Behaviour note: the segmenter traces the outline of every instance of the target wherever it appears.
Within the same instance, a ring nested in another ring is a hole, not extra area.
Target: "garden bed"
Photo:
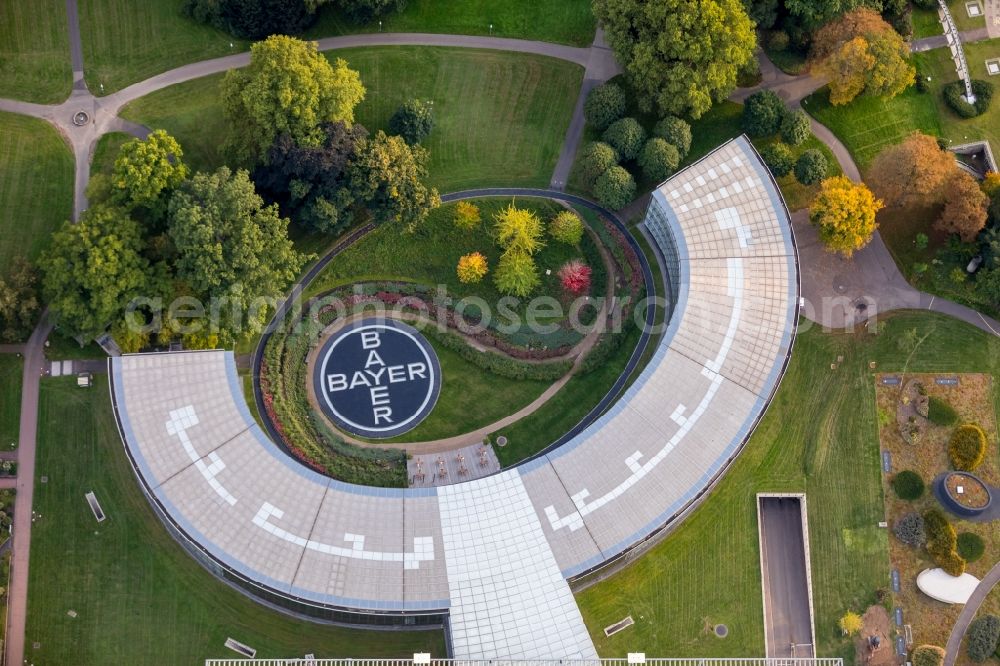
[[[945,487],[950,498],[966,509],[973,510],[983,510],[990,504],[991,498],[989,491],[980,480],[969,474],[956,472],[948,475],[945,479]]]
[[[974,422],[982,426],[987,435],[988,445],[985,460],[974,474],[987,484],[996,485],[1000,479],[1000,459],[997,448],[997,432],[992,377],[984,374],[937,375],[933,374],[876,375],[876,396],[879,419],[879,437],[881,450],[890,454],[892,472],[883,475],[886,518],[891,529],[902,516],[913,512],[921,514],[932,508],[942,508],[932,490],[932,482],[941,475],[952,470],[948,455],[948,443],[954,429],[959,423]],[[904,544],[895,535],[889,535],[891,566],[900,572],[901,591],[890,600],[893,606],[902,608],[905,623],[911,625],[915,645],[927,643],[944,646],[962,607],[932,600],[916,588],[916,576],[923,570],[937,566],[924,548],[914,548]],[[947,402],[958,413],[959,421],[954,425],[940,425],[923,418],[919,436],[911,444],[905,441],[896,417],[901,398],[908,390],[919,396]],[[981,578],[991,568],[1000,546],[1000,524],[971,522],[945,512],[949,521],[959,535],[970,533],[980,536],[986,545],[985,556],[967,564],[967,572]],[[908,501],[899,498],[891,483],[894,476],[903,470],[912,470],[922,478],[927,487],[920,499]],[[957,665],[964,666],[970,663],[964,651],[959,655]],[[915,380],[922,388],[923,393],[910,383]],[[970,489],[967,479],[963,478],[966,491]],[[958,475],[949,474],[946,481]]]

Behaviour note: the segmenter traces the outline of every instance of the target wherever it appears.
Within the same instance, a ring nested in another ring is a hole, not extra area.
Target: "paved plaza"
[[[571,441],[546,455],[499,473],[446,486],[398,490],[350,485],[324,477],[294,461],[265,436],[247,409],[232,353],[211,351],[132,355],[111,359],[114,399],[126,447],[147,492],[172,524],[216,562],[271,592],[306,603],[371,612],[449,612],[453,653],[458,658],[594,658],[597,654],[566,581],[620,555],[671,522],[707,491],[744,444],[775,391],[789,355],[797,317],[798,271],[788,215],[775,185],[748,141],[739,137],[673,177],[655,192],[645,224],[665,257],[676,307],[655,354],[634,384],[609,411]]]

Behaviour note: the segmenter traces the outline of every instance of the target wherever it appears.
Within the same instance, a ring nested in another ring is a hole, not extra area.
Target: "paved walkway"
[[[944,666],[954,666],[961,649],[962,641],[967,630],[989,593],[1000,580],[1000,562],[989,571],[979,584],[962,610],[953,628],[946,646],[946,652]]]

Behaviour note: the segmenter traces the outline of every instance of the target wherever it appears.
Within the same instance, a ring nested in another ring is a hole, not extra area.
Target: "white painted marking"
[[[204,458],[200,457],[188,437],[186,430],[198,424],[199,420],[192,405],[187,406],[170,412],[170,419],[165,423],[168,434],[177,436],[188,456],[202,475],[217,494],[232,507],[238,500],[228,492],[215,477],[226,467],[221,459],[214,451]],[[206,459],[210,461],[209,465],[205,463]]]

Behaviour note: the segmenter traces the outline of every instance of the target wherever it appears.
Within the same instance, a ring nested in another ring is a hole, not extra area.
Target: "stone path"
[[[970,624],[975,618],[976,614],[990,592],[1000,580],[1000,562],[989,571],[979,584],[962,610],[953,628],[946,646],[946,652],[944,666],[954,666],[960,651],[963,638]]]

